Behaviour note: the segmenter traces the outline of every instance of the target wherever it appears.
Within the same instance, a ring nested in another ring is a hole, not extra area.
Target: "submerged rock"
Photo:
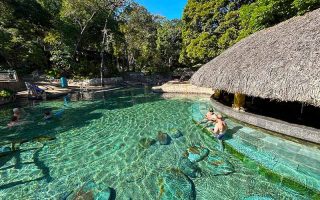
[[[156,140],[149,138],[142,138],[139,142],[139,147],[146,149],[150,147],[151,146],[156,143]]]
[[[223,157],[217,154],[210,154],[204,161],[202,164],[203,167],[208,169],[214,175],[226,175],[234,172],[234,166],[227,160]]]
[[[246,197],[242,200],[274,200],[272,197],[268,196],[261,196],[255,195],[253,196]]]
[[[195,194],[195,190],[193,182],[185,175],[179,170],[177,169],[170,169],[163,172],[160,176],[158,180],[159,187],[159,191],[158,198],[156,199],[165,200],[179,199],[184,200],[194,200],[196,195]]]
[[[194,145],[194,146],[188,148],[186,152],[186,155],[191,162],[198,162],[202,160],[207,157],[209,153],[209,149],[205,148],[206,147],[202,147],[198,145]]]
[[[38,136],[32,139],[35,141],[40,142],[44,142],[51,141],[57,139],[55,137],[46,135],[41,135],[43,136]]]
[[[197,164],[192,162],[187,158],[186,157],[182,157],[179,162],[179,169],[186,175],[192,178],[196,178],[201,176],[201,171]]]
[[[179,138],[183,136],[182,132],[179,130],[177,129],[173,129],[169,132],[171,133],[171,137],[174,138]]]
[[[166,133],[162,133],[164,132],[159,131],[157,137],[157,139],[161,145],[166,145],[170,144],[171,139],[170,136]]]
[[[67,200],[110,200],[111,198],[111,188],[101,188],[101,186],[92,181],[90,181],[82,186],[81,188],[74,192],[69,195],[66,199]]]

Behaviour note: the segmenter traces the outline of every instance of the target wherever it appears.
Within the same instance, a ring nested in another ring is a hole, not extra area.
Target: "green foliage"
[[[167,68],[163,70],[168,71],[179,66],[179,57],[182,46],[182,29],[183,23],[179,20],[174,20],[170,21],[163,21],[160,25],[157,30],[157,38],[156,42],[157,46],[157,50],[162,61],[163,67],[161,68]]]
[[[0,0],[0,65],[2,69],[13,69],[22,74],[29,73],[35,70],[39,70],[57,78],[62,74],[67,74],[71,76],[96,77],[100,75],[100,69],[105,69],[105,76],[111,76],[125,71],[162,72],[172,71],[178,67],[183,67],[206,62],[215,57],[241,39],[255,32],[273,25],[297,15],[301,15],[320,7],[320,0],[189,0],[184,10],[182,21],[178,20],[168,20],[162,17],[150,14],[145,8],[128,0]]]
[[[183,45],[180,57],[180,62],[187,64],[191,64],[204,63],[208,61],[230,46],[235,43],[235,38],[237,38],[240,27],[239,24],[239,19],[238,9],[243,5],[250,3],[252,2],[248,0],[228,1],[230,0],[189,0],[184,11],[183,18],[184,25],[182,35],[183,41]]]
[[[4,97],[5,98],[10,97],[16,94],[15,93],[15,92],[11,90],[7,89],[1,89],[0,92],[0,97]]]
[[[299,15],[301,15],[305,13],[306,12],[314,10],[320,7],[320,1],[318,0],[295,0],[293,1],[293,5],[297,10]]]
[[[204,63],[213,58],[240,40],[255,32],[268,27],[273,26],[296,15],[300,15],[320,7],[320,0],[238,0],[234,1],[224,0],[189,0],[183,14],[183,20],[184,24],[182,33],[183,45],[180,55],[180,62],[187,64]]]

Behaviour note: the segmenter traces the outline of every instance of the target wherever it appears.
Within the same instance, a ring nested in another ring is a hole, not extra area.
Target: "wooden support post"
[[[219,98],[221,94],[221,90],[215,89],[217,90],[214,90],[213,98],[215,99],[219,99]]]
[[[237,110],[240,110],[241,106],[243,108],[245,104],[245,95],[240,93],[235,93],[234,96],[234,101],[233,108]]]

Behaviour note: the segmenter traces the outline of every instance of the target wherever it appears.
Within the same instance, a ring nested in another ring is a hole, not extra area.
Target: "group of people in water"
[[[7,124],[8,128],[11,128],[15,126],[31,123],[33,123],[33,121],[28,121],[24,119],[20,119],[22,118],[26,118],[21,116],[23,116],[26,114],[24,110],[24,109],[19,108],[15,108],[11,111],[13,111],[13,115],[11,118],[10,122]],[[61,118],[64,113],[65,108],[60,108],[62,109],[56,110],[55,109],[54,113],[49,109],[44,110],[43,115],[43,120],[48,121],[55,117],[56,118]],[[68,95],[64,97],[64,107],[68,107],[69,105],[70,98]]]
[[[15,126],[24,124],[29,123],[31,123],[31,121],[22,120],[21,117],[23,114],[24,113],[25,113],[23,109],[17,108],[15,108],[11,111],[13,111],[13,116],[11,118],[10,122],[7,124],[8,128],[11,128]],[[53,116],[51,111],[49,110],[45,110],[43,114],[43,119],[46,120],[50,120]]]
[[[225,135],[228,128],[227,124],[220,113],[214,112],[214,111],[211,107],[208,112],[205,116],[204,119],[199,122],[199,124],[204,122],[208,124],[207,125],[213,124],[214,126],[213,130],[212,128],[213,136],[214,136],[219,139],[222,139]]]

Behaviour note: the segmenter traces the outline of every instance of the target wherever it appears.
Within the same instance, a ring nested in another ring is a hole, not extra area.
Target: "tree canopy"
[[[228,48],[243,38],[259,30],[272,26],[292,17],[297,15],[301,15],[307,12],[320,7],[320,0],[188,0],[183,16],[183,21],[184,25],[182,33],[183,44],[179,62],[189,65],[189,64],[204,63],[215,57]]]
[[[38,70],[55,77],[65,74],[72,76],[98,77],[102,72],[106,76],[112,76],[126,71],[160,72],[170,72],[179,67],[190,67],[196,64],[204,64],[243,38],[257,31],[274,25],[292,17],[316,9],[320,7],[320,0],[188,0],[184,11],[182,20],[168,20],[161,16],[151,14],[142,6],[128,0],[1,0],[0,5],[0,69],[14,69],[23,74]]]

